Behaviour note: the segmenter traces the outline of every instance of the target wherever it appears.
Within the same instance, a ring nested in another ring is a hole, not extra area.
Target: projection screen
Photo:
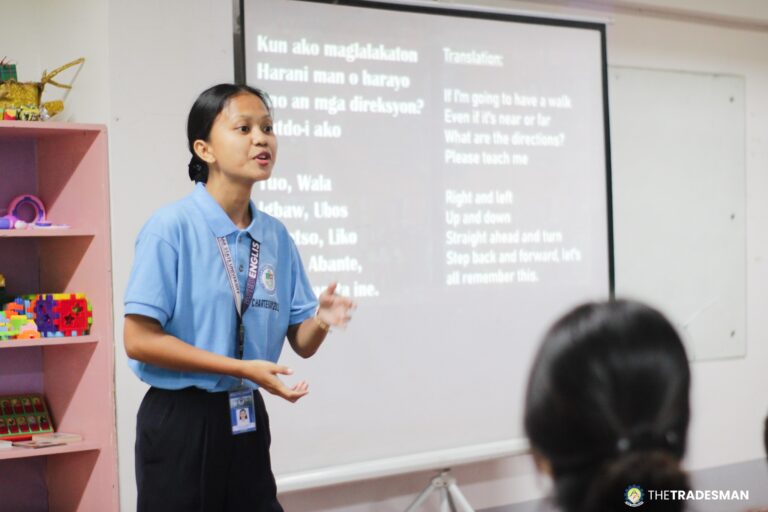
[[[541,336],[555,317],[581,301],[607,298],[612,292],[610,179],[604,24],[599,23],[402,4],[281,0],[245,0],[242,21],[245,40],[242,72],[247,82],[271,93],[279,151],[273,178],[256,186],[253,197],[258,208],[282,220],[297,244],[315,292],[338,280],[338,292],[353,297],[359,306],[347,330],[332,332],[316,356],[302,361],[286,347],[280,361],[295,369],[295,378],[309,380],[311,393],[294,405],[266,395],[271,417],[273,468],[283,491],[508,455],[526,448],[521,419],[527,372]]]

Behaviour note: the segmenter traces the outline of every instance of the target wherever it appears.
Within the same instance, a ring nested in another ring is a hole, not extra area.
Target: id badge
[[[230,421],[233,435],[243,434],[249,432],[257,431],[253,390],[249,388],[240,388],[229,392]]]

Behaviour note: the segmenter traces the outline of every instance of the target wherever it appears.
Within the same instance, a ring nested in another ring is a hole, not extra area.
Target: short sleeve
[[[300,256],[293,240],[291,238],[290,243],[292,269],[291,269],[293,288],[291,302],[291,312],[289,321],[289,325],[296,325],[313,316],[318,304],[316,297],[312,289],[301,260]]]
[[[138,314],[156,319],[164,327],[174,312],[176,297],[178,257],[176,249],[169,243],[154,233],[144,231],[140,234],[135,246],[134,264],[124,298],[125,308],[125,314]]]

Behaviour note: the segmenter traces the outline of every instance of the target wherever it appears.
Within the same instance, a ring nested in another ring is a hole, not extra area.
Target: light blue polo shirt
[[[236,357],[236,314],[235,304],[216,238],[225,236],[232,254],[242,296],[245,292],[252,238],[260,243],[258,279],[253,298],[243,317],[246,336],[243,359],[278,361],[289,325],[297,324],[313,316],[317,303],[294,242],[281,222],[257,209],[251,200],[252,223],[244,230],[238,228],[200,182],[190,195],[161,209],[152,216],[141,231],[136,242],[134,264],[125,295],[125,313],[143,315],[157,320],[168,333],[196,347],[225,356]],[[211,391],[234,389],[240,382],[232,377],[215,374],[173,371],[130,359],[128,364],[141,380],[153,386],[166,389],[178,389],[192,386]],[[254,383],[246,381],[253,388],[259,387]]]

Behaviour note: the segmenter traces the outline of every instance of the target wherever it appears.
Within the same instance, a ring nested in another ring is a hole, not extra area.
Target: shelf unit
[[[54,337],[34,339],[12,340],[0,342],[0,350],[5,349],[9,349],[25,347],[42,347],[64,345],[89,344],[98,342],[98,338],[91,335],[85,335],[87,336],[67,337]],[[2,452],[0,452],[0,459],[2,459]]]
[[[95,443],[82,442],[74,443],[56,446],[48,448],[33,449],[20,447],[14,447],[6,449],[1,452],[0,460],[25,459],[33,457],[45,457],[53,455],[94,451],[99,451],[99,445]]]
[[[40,197],[46,207],[48,219],[54,223],[70,225],[68,229],[0,230],[0,272],[6,276],[7,291],[11,295],[30,293],[86,293],[93,306],[93,325],[89,336],[0,341],[0,396],[27,393],[43,393],[57,431],[82,434],[83,442],[42,449],[15,448],[0,451],[0,501],[4,510],[47,510],[58,512],[118,510],[116,439],[114,393],[113,315],[109,214],[107,132],[103,125],[2,121],[0,125],[0,208],[5,208],[13,197],[27,192]]]
[[[0,230],[0,238],[52,238],[75,237],[91,237],[95,236],[94,230],[84,229],[74,229],[49,228],[45,229]]]

